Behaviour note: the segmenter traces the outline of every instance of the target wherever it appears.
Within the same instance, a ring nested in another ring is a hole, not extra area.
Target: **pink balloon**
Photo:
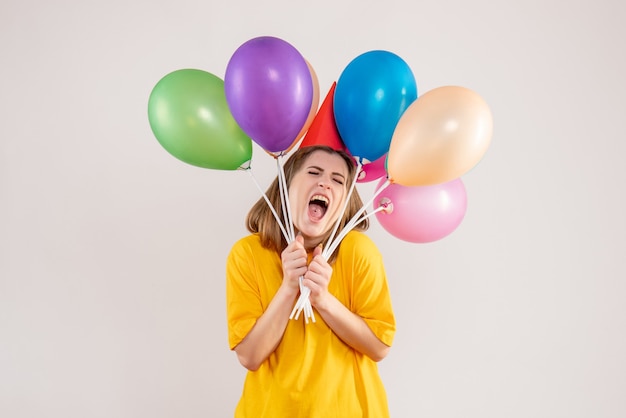
[[[360,183],[370,182],[379,179],[384,176],[386,177],[387,174],[385,164],[386,166],[386,161],[387,153],[382,156],[374,161],[363,164],[361,171],[356,181]]]
[[[405,186],[395,183],[390,184],[376,197],[377,207],[387,206],[387,210],[377,212],[376,217],[384,229],[392,235],[402,240],[415,243],[426,243],[436,241],[449,235],[458,227],[465,215],[467,207],[467,197],[464,185],[460,178],[448,182],[429,186]],[[386,179],[382,179],[378,186],[379,188]]]

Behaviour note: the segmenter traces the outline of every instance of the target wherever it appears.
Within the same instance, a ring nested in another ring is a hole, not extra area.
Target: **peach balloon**
[[[491,141],[493,130],[493,121],[491,112],[485,101],[471,89],[455,86],[444,86],[429,91],[422,95],[407,108],[395,128],[390,145],[387,162],[387,169],[390,181],[406,186],[419,186],[439,184],[459,178],[476,165],[484,155]]]
[[[292,144],[292,147],[302,138],[309,128],[314,118],[317,113],[320,100],[320,89],[319,82],[318,78],[314,69],[307,59],[305,60],[309,68],[311,75],[313,86],[313,94],[311,108],[305,123],[295,139],[294,144]]]

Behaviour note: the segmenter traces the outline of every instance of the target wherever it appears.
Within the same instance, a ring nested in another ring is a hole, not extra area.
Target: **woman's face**
[[[294,226],[305,238],[305,247],[312,248],[319,244],[327,232],[333,227],[343,208],[347,193],[347,185],[349,172],[344,159],[336,154],[330,154],[324,151],[315,151],[305,160],[299,171],[294,174],[289,187],[289,197],[291,213]]]

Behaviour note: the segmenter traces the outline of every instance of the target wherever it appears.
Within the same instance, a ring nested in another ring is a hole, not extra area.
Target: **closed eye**
[[[333,172],[332,175],[333,175],[332,180],[336,183],[340,185],[344,185],[345,181],[345,177],[341,173]],[[321,175],[324,171],[324,170],[318,167],[314,166],[308,168],[307,172],[308,174],[313,176],[317,176]]]

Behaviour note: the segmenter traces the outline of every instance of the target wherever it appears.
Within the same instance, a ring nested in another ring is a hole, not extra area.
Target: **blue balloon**
[[[409,105],[417,99],[417,88],[414,75],[405,61],[395,54],[380,49],[361,54],[350,62],[338,79],[334,95],[334,115],[338,131],[346,147],[353,156],[374,161],[388,152],[394,130],[400,118]]]

